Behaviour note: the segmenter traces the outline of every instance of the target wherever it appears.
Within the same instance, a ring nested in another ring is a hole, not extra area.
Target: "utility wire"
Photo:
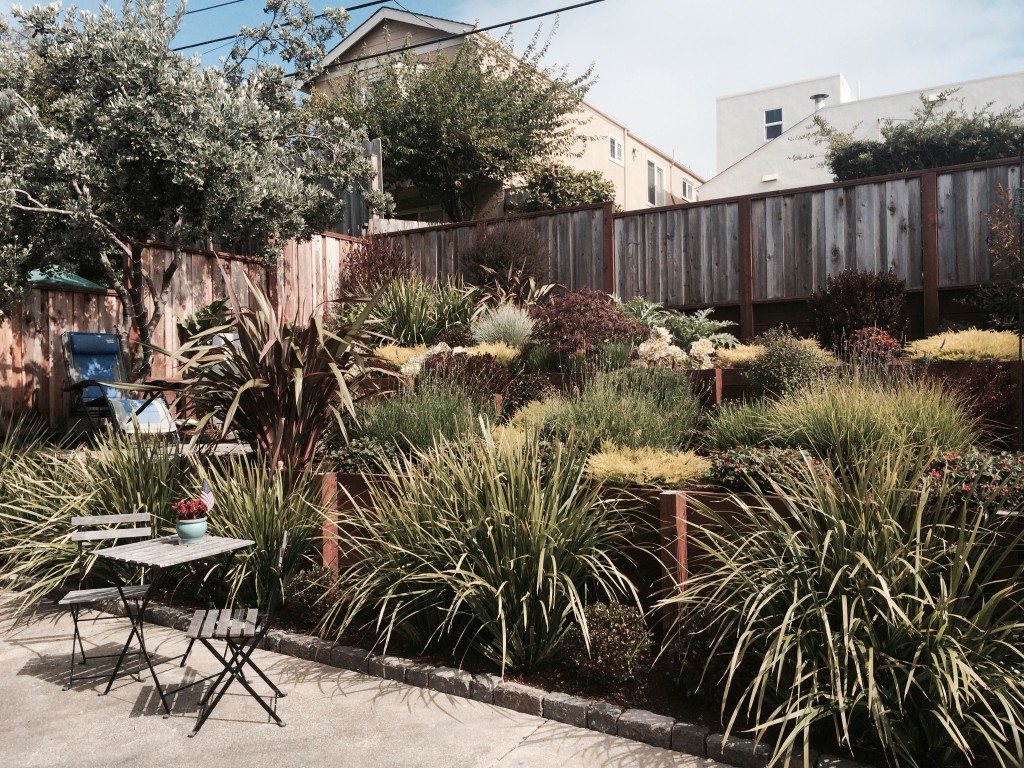
[[[245,1],[246,0],[227,0],[227,1],[208,6],[185,11],[182,15],[188,15],[211,10]]]
[[[171,48],[171,52],[178,52],[215,43],[223,42],[236,39],[239,35],[235,35],[227,36]],[[384,4],[391,0],[375,0],[372,2],[367,2],[349,7],[343,10],[351,11]],[[241,0],[229,0],[218,5],[214,5],[185,12],[188,13],[194,13],[228,5],[243,1]],[[325,14],[318,14],[313,19],[321,19],[325,17]]]
[[[379,58],[383,55],[389,55],[462,38],[496,29],[534,20],[606,1],[604,0],[589,0],[581,2],[553,10],[483,27],[476,28],[467,32],[457,33],[422,43],[406,45],[398,48],[390,49],[384,54],[379,53],[369,54],[351,59],[347,59],[339,64],[327,67],[325,71],[341,66],[345,66],[367,60]]]

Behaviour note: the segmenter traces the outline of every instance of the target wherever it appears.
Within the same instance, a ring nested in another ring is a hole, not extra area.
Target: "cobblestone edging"
[[[640,709],[624,709],[608,702],[596,701],[515,683],[504,682],[501,677],[489,674],[473,674],[457,669],[426,664],[390,655],[380,655],[361,649],[310,636],[270,630],[263,647],[270,651],[494,705],[700,757],[705,757],[739,768],[768,768],[771,750],[766,744],[713,732],[705,726],[690,724]],[[190,623],[192,612],[167,606],[152,605],[147,608],[146,621],[184,631]],[[798,756],[781,768],[869,768],[859,763],[814,752],[806,765]]]

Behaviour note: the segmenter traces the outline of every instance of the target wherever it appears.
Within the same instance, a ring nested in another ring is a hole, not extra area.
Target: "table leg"
[[[133,616],[129,600],[124,593],[124,585],[119,574],[115,573],[116,586],[131,625],[131,630],[105,689],[101,695],[105,695],[109,693],[131,644],[133,636],[139,641],[141,655],[145,660],[165,712],[164,719],[170,717],[170,709],[151,658],[146,647],[143,633],[144,615],[151,596],[158,586],[160,569],[154,569],[154,575],[149,588],[139,605],[138,616]]]

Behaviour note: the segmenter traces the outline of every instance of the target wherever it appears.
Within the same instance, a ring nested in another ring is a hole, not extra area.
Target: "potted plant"
[[[202,539],[206,534],[208,521],[208,513],[213,506],[213,495],[208,482],[204,481],[203,488],[198,498],[180,500],[172,503],[172,508],[175,513],[175,529],[181,543],[186,544],[194,543]]]

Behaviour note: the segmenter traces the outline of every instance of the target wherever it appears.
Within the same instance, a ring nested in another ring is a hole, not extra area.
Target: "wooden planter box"
[[[327,472],[322,475],[321,487],[322,501],[328,513],[323,522],[321,535],[322,567],[329,568],[336,574],[343,568],[353,563],[353,555],[350,551],[343,549],[339,543],[339,535],[338,510],[351,508],[353,502],[365,505],[369,503],[369,488],[373,482],[390,482],[389,476],[341,472]]]

